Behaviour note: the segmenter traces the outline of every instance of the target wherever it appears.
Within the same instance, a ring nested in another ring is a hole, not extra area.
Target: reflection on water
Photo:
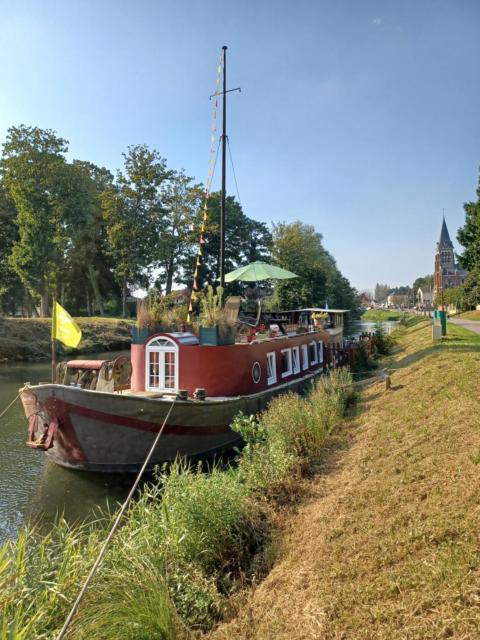
[[[114,509],[118,503],[123,501],[132,485],[133,479],[131,475],[88,473],[63,468],[48,461],[42,469],[30,495],[25,510],[25,517],[42,529],[52,522],[58,514],[62,514],[69,523],[83,521],[86,516],[99,516],[99,509]]]
[[[373,322],[369,322],[361,320],[356,321],[351,321],[346,325],[345,330],[345,337],[350,338],[357,338],[364,332],[374,332],[377,326],[381,324],[385,332],[389,333],[395,329],[398,325],[398,321],[388,321],[379,323]]]
[[[61,468],[49,462],[42,452],[30,449],[26,446],[27,426],[20,401],[17,401],[4,417],[0,420],[0,544],[10,537],[15,537],[17,529],[30,517],[43,526],[51,521],[58,512],[63,512],[69,521],[83,520],[93,512],[96,506],[114,505],[125,497],[133,479],[128,476],[83,473]],[[18,363],[0,366],[0,414],[18,393],[18,389],[27,381],[34,383],[40,380],[48,380],[50,375],[50,362],[36,363]],[[88,357],[110,359],[123,352],[99,353]]]

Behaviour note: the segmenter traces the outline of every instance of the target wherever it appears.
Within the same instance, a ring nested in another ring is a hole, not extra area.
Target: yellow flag
[[[67,346],[74,348],[78,346],[82,336],[81,330],[68,313],[58,302],[55,302],[55,307],[52,320],[52,339],[58,340]]]

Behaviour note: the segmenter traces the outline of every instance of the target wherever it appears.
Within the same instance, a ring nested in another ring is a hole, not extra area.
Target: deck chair
[[[239,320],[240,324],[243,326],[253,327],[253,328],[257,327],[260,323],[262,312],[262,300],[257,298],[257,313],[256,318],[250,317],[246,318],[244,317]]]
[[[240,309],[241,297],[239,296],[228,296],[225,302],[224,309],[226,314],[226,318],[228,323],[234,325],[238,322],[239,313]]]

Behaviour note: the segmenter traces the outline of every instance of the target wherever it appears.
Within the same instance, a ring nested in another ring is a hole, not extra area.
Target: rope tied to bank
[[[24,390],[22,389],[17,395],[14,399],[0,414],[0,419],[4,416],[13,405],[20,397],[21,393]]]
[[[110,542],[113,537],[143,475],[166,425],[178,397],[174,397],[161,427],[134,482],[123,504],[102,547],[66,619],[64,624],[57,637],[57,640],[63,640],[66,632],[90,583],[103,559]]]

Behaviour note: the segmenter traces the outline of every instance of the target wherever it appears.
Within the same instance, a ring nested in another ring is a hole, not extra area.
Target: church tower
[[[446,288],[458,286],[464,282],[467,272],[460,267],[455,261],[455,256],[453,247],[444,216],[439,240],[436,245],[435,260],[434,283],[434,296]]]

